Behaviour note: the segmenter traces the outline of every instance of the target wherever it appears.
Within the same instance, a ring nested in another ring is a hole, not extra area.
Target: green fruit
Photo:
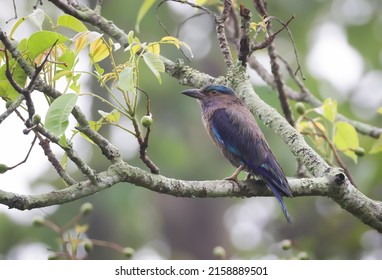
[[[82,215],[86,215],[90,213],[93,209],[93,205],[91,203],[87,202],[88,203],[85,203],[81,206],[80,211],[80,212]]]
[[[297,102],[295,105],[295,110],[296,110],[298,114],[303,115],[305,112],[305,105],[301,102]]]
[[[150,127],[152,125],[153,121],[152,115],[150,114],[151,115],[146,115],[141,118],[141,124],[146,128]]]
[[[308,260],[309,258],[308,254],[306,252],[302,251],[303,252],[299,252],[297,256],[297,259],[302,260]]]
[[[0,164],[0,174],[3,174],[9,170],[9,167],[8,166],[4,164]]]
[[[89,240],[85,240],[83,246],[84,244],[84,248],[87,253],[88,253],[93,250],[93,243]]]
[[[130,258],[135,252],[135,250],[133,248],[129,247],[125,247],[122,252],[123,253],[125,257]]]
[[[216,246],[213,250],[213,255],[221,259],[225,259],[226,257],[226,252],[224,248],[220,246]]]
[[[41,116],[37,114],[35,114],[34,116],[33,114],[32,120],[32,124],[36,125],[40,123],[41,121]]]
[[[365,154],[365,150],[361,147],[357,147],[357,148],[353,150],[356,155],[361,157],[362,156],[366,155]]]
[[[43,217],[37,216],[39,217],[36,217],[34,218],[32,223],[34,227],[35,226],[40,226],[44,225],[44,221],[45,221]]]
[[[284,240],[280,242],[281,247],[283,250],[287,250],[291,249],[292,245],[292,244],[291,240],[287,239]]]

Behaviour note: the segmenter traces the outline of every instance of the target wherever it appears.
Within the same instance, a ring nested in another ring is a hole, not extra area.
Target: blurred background
[[[153,192],[128,184],[120,184],[98,194],[65,205],[27,211],[10,210],[0,204],[0,259],[45,259],[60,248],[57,234],[45,227],[32,227],[33,217],[40,216],[62,226],[78,213],[82,203],[91,202],[95,209],[79,223],[88,224],[87,238],[109,241],[135,249],[132,259],[217,259],[213,252],[216,245],[225,248],[227,258],[262,259],[292,259],[304,251],[311,259],[382,259],[382,236],[362,223],[329,199],[320,197],[302,197],[285,200],[294,222],[291,226],[287,224],[274,198],[239,199],[235,198],[178,198]],[[286,21],[293,15],[297,16],[289,26],[294,38],[306,78],[305,85],[321,100],[330,97],[338,100],[339,112],[346,116],[381,127],[382,117],[376,110],[382,105],[382,2],[378,0],[318,0],[314,1],[290,0],[286,1],[269,1],[269,14]],[[179,94],[185,88],[174,79],[163,74],[161,85],[146,67],[142,67],[140,87],[149,94],[154,121],[148,152],[151,158],[160,168],[163,175],[184,180],[223,179],[235,170],[220,154],[208,137],[202,125],[199,105],[194,101]],[[212,19],[205,15],[190,20],[179,28],[180,23],[197,12],[185,5],[170,3],[161,6],[156,14],[174,37],[179,30],[179,39],[187,43],[195,55],[189,65],[213,76],[225,75],[224,62],[218,48]],[[61,188],[62,184],[45,158],[41,149],[35,147],[27,163],[0,176],[0,189],[25,194],[35,194]],[[362,192],[373,199],[382,200],[382,154],[367,154],[355,164],[347,158],[343,158]],[[0,125],[0,162],[11,165],[23,160],[33,138],[22,134],[23,124],[13,116]],[[105,0],[101,14],[127,32],[134,29],[137,13],[143,1]],[[115,127],[101,130],[121,151],[128,163],[144,168],[138,157],[136,140]],[[286,146],[274,133],[260,124],[273,151],[288,177],[294,176],[296,169],[295,159]],[[142,42],[158,41],[166,35],[156,20],[155,9],[151,9],[140,24],[140,32],[136,34]],[[108,163],[95,148],[79,137],[74,143],[80,154],[97,171],[106,170]],[[249,71],[256,91],[266,102],[280,111],[277,94],[264,84],[253,72]],[[282,32],[276,39],[277,51],[292,64],[296,65],[291,42],[286,32]],[[90,119],[99,119],[98,110],[109,110],[105,105],[86,97],[80,97],[79,102]],[[15,22],[5,23],[14,14],[12,1],[1,0],[0,27],[8,32]],[[124,256],[112,249],[95,246],[88,259],[120,259]],[[104,95],[96,80],[85,77],[80,81],[82,90]],[[16,0],[18,18],[33,13],[31,1]],[[161,53],[172,60],[184,56],[172,46],[164,46]],[[62,13],[46,0],[42,8],[54,20]],[[23,29],[15,33],[15,38],[23,38],[24,33],[38,31],[35,27],[24,23]],[[360,135],[360,144],[368,153],[375,140]],[[254,21],[261,21],[250,0],[241,0],[252,12]],[[89,62],[85,51],[77,70],[89,70]],[[46,106],[40,93],[34,95],[39,111],[46,110]],[[266,52],[258,51],[257,58],[269,69]],[[285,251],[279,246],[285,238],[292,241],[292,249]],[[124,63],[124,52],[115,53],[118,63]],[[288,85],[296,87],[285,73]],[[93,6],[95,1],[79,1]],[[142,103],[140,108],[143,115],[146,106]],[[103,66],[110,70],[106,61]],[[75,173],[74,166],[68,166]]]

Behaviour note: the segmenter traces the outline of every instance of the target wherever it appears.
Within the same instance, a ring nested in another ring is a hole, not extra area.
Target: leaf
[[[322,105],[316,112],[322,115],[328,120],[333,123],[336,117],[337,111],[337,101],[330,98],[326,99],[325,99]]]
[[[172,36],[166,36],[162,38],[160,42],[162,43],[171,44],[175,45],[179,50],[180,46],[184,46],[189,52],[192,58],[193,56],[193,54],[191,49],[187,44]]]
[[[195,3],[197,5],[201,6],[207,3],[209,1],[207,0],[196,0]]]
[[[57,21],[57,25],[60,26],[69,28],[77,32],[83,32],[88,30],[87,28],[81,21],[71,15],[65,14],[59,17]]]
[[[27,44],[27,48],[29,51],[29,57],[33,60],[40,54],[44,52],[46,50],[51,48],[57,40],[57,44],[59,44],[67,41],[69,39],[65,36],[54,32],[48,31],[40,31],[32,34],[29,38]]]
[[[346,122],[336,122],[335,125],[336,130],[334,138],[334,143],[336,147],[340,150],[344,152],[344,154],[348,156],[354,160],[356,163],[357,161],[357,156],[354,152],[353,150],[359,147],[359,140],[358,135],[354,127],[350,124]]]
[[[160,83],[161,83],[161,80],[160,73],[165,71],[165,67],[163,62],[160,60],[159,56],[153,53],[147,52],[143,54],[143,57],[145,62],[150,69],[157,78]]]
[[[64,133],[67,128],[69,124],[69,119],[68,121],[69,116],[75,105],[78,98],[77,94],[64,94],[59,97],[53,101],[48,110],[45,119],[45,128],[57,137],[59,137]]]
[[[71,70],[73,69],[75,62],[75,55],[74,53],[71,49],[67,48],[66,47],[63,53],[58,59],[59,62],[62,62],[57,64],[57,67],[62,69]]]
[[[120,118],[120,112],[119,112],[116,110],[112,110],[110,113],[102,111],[103,110],[98,110],[98,112],[107,122],[117,124]]]
[[[141,21],[147,13],[148,11],[153,5],[156,1],[157,0],[145,0],[141,6],[138,12],[138,13],[136,21],[135,29],[139,32],[139,26]]]
[[[19,94],[13,87],[9,82],[5,74],[6,69],[6,65],[4,63],[0,69],[0,97],[8,98],[12,100],[17,99],[15,98],[19,96]],[[9,66],[11,70],[13,79],[19,86],[23,88],[25,85],[27,77],[27,75],[23,69],[17,64],[16,63],[14,59],[12,59],[9,64]]]
[[[379,137],[374,143],[369,153],[372,154],[373,154],[377,153],[382,152],[382,133]]]
[[[29,15],[29,19],[41,30],[42,30],[42,25],[45,18],[45,14],[43,10],[39,9],[36,9],[33,13]]]
[[[380,107],[377,112],[380,114],[382,114],[382,107]]]
[[[77,54],[88,45],[94,41],[95,41],[103,36],[99,33],[94,31],[84,31],[86,32],[82,32],[76,35],[73,39],[75,43],[75,53]]]
[[[91,59],[93,62],[94,63],[101,61],[110,55],[110,51],[108,46],[102,38],[98,38],[97,40],[93,41],[90,45],[89,51],[89,55]]]
[[[179,49],[181,44],[181,41],[178,39],[172,36],[166,36],[162,38],[160,42],[165,43],[173,44],[174,45]]]
[[[152,43],[154,44],[150,44],[148,47],[148,51],[153,53],[157,55],[161,54],[160,53],[160,44],[156,43]]]
[[[118,87],[125,91],[129,92],[133,92],[134,90],[134,79],[133,68],[131,67],[125,67],[119,74],[119,76]]]
[[[31,19],[32,23],[36,25],[41,31],[42,27],[42,24],[45,18],[45,13],[40,9],[36,9],[33,13],[27,16],[23,17],[22,17],[19,19],[17,21],[14,25],[9,34],[9,38],[10,36],[11,40],[14,33],[21,24],[29,18]]]

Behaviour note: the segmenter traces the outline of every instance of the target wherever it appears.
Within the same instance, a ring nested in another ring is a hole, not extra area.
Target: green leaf
[[[64,94],[59,97],[53,101],[48,110],[45,119],[45,128],[57,137],[59,137],[64,133],[68,126],[69,122],[68,118],[75,105],[78,98],[77,94]]]
[[[108,46],[102,38],[98,38],[97,40],[93,41],[90,45],[89,51],[89,55],[91,59],[93,62],[94,63],[101,61],[110,55],[109,47]]]
[[[102,34],[99,33],[94,31],[87,31],[79,33],[73,38],[74,42],[75,49],[75,53],[77,54],[83,49],[91,43],[102,37]]]
[[[134,90],[134,76],[133,67],[125,67],[119,74],[119,76],[118,87],[125,91],[129,92],[133,92]]]
[[[333,123],[336,117],[337,111],[337,101],[330,98],[326,99],[325,99],[322,106],[322,115],[331,122]]]
[[[336,147],[340,150],[344,152],[344,154],[348,156],[354,160],[356,163],[357,161],[357,156],[354,152],[353,150],[359,147],[359,140],[358,135],[354,127],[350,124],[346,122],[336,122],[335,125],[336,130],[334,138],[334,143]]]
[[[371,149],[369,153],[371,154],[375,154],[376,153],[382,152],[382,133],[377,140],[376,140]]]
[[[74,17],[70,15],[64,14],[66,15],[62,15],[58,18],[57,25],[69,28],[77,32],[83,32],[88,30],[87,28],[81,21]]]
[[[112,110],[110,113],[102,111],[103,110],[98,110],[98,112],[107,122],[117,124],[120,118],[120,112],[116,110]]]
[[[27,45],[27,47],[29,51],[29,57],[33,60],[40,54],[44,52],[46,50],[51,48],[57,40],[57,44],[59,44],[67,41],[69,39],[65,36],[54,32],[48,31],[40,31],[32,34],[28,40]]]
[[[140,8],[137,16],[135,29],[139,32],[139,26],[141,21],[144,17],[148,11],[153,5],[156,1],[157,0],[145,0],[143,4],[142,4]]]
[[[377,112],[380,114],[382,114],[382,107],[380,107]]]
[[[150,52],[147,52],[143,54],[143,57],[145,62],[150,69],[157,78],[160,83],[161,83],[161,80],[160,73],[165,71],[165,67],[163,62],[160,60],[159,56],[155,54]]]
[[[4,63],[0,69],[0,97],[8,98],[12,100],[14,100],[19,94],[13,87],[9,82],[5,74],[6,69],[6,65]],[[27,79],[27,75],[23,70],[17,63],[15,66],[15,61],[16,60],[12,59],[9,64],[10,69],[11,69],[13,79],[21,88],[25,87],[26,79]]]
[[[59,60],[57,61],[62,62],[57,64],[57,67],[63,69],[68,70],[72,70],[74,66],[75,62],[75,55],[73,51],[68,48],[65,48],[65,50],[63,54],[57,59]]]

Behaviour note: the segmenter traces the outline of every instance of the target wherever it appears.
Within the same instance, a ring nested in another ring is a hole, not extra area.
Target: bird
[[[232,180],[238,183],[237,177],[243,170],[247,172],[249,176],[253,176],[262,179],[267,187],[269,188],[277,199],[280,205],[287,222],[291,223],[291,219],[282,196],[293,197],[292,192],[285,175],[280,165],[271,150],[262,132],[252,114],[232,88],[219,84],[208,84],[199,89],[188,89],[180,92],[185,95],[197,99],[201,106],[203,123],[210,137],[223,155],[237,170],[229,177],[224,179]]]

